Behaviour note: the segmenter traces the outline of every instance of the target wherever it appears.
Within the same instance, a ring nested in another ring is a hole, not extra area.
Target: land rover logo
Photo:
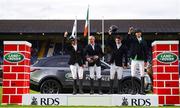
[[[72,74],[71,73],[67,73],[66,75],[65,73],[65,78],[68,79],[72,79]]]
[[[171,63],[175,62],[178,58],[177,55],[173,54],[175,53],[167,52],[163,52],[165,53],[161,53],[157,55],[157,59],[159,62],[166,63]]]
[[[11,52],[13,53],[9,53],[4,56],[5,61],[9,62],[14,63],[20,62],[24,60],[24,55],[20,54],[22,53],[15,52]]]

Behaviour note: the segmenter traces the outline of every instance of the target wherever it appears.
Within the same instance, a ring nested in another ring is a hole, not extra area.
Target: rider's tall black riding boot
[[[75,95],[77,92],[77,81],[78,80],[74,79],[73,84],[73,94]]]

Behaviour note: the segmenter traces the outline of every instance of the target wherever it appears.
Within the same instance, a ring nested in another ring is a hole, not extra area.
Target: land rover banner
[[[23,97],[23,105],[33,105],[54,106],[66,105],[69,106],[79,105],[84,106],[105,106],[158,106],[158,96],[156,95],[145,95],[147,96],[141,95],[131,95],[127,94],[121,95],[106,95],[100,96],[96,94],[92,95],[86,94],[82,95],[78,94],[77,95],[67,94],[24,94]]]

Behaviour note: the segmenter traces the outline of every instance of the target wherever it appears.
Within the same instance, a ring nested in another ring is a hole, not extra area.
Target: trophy
[[[94,55],[96,56],[86,56],[88,62],[91,63],[95,63],[97,61],[98,57],[99,56]]]

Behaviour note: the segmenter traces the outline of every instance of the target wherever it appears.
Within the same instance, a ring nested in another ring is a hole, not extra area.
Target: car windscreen
[[[68,61],[69,57],[65,56],[57,56],[53,57],[48,57],[40,60],[34,65],[32,66],[37,67],[68,67]]]

